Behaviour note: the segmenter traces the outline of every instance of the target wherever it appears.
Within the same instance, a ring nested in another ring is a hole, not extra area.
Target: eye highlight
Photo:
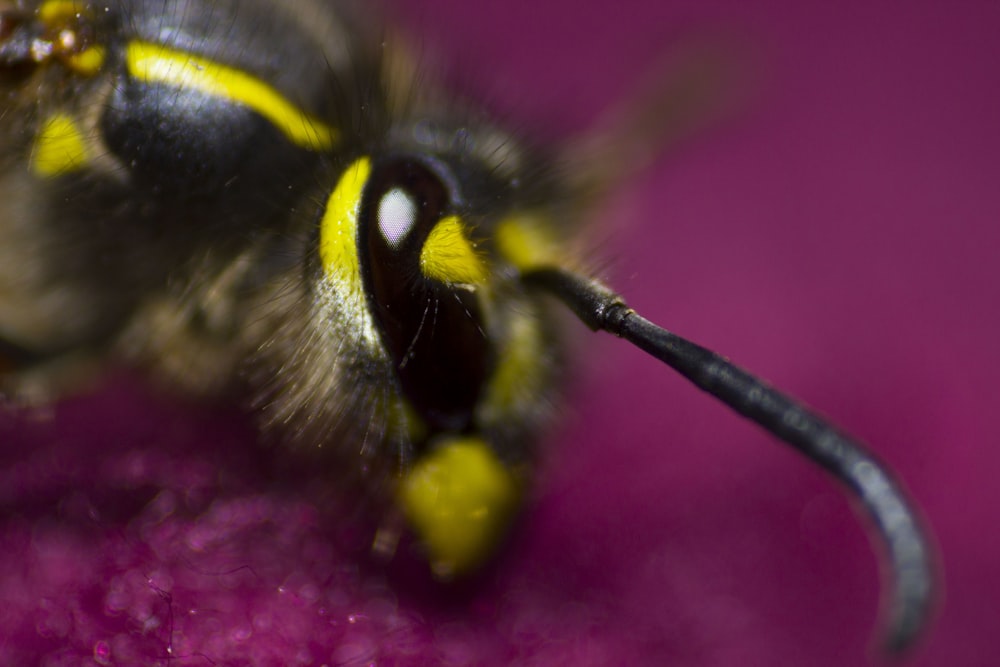
[[[418,206],[411,195],[405,190],[401,188],[393,188],[384,194],[379,202],[377,216],[379,230],[389,247],[395,250],[399,247],[402,241],[410,234],[417,222]]]

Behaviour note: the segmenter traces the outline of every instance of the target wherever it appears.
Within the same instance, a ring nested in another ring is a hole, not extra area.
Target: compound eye
[[[365,200],[362,205],[362,219],[368,218],[374,224],[369,235],[369,248],[375,258],[392,261],[405,260],[407,255],[418,260],[420,250],[437,223],[444,217],[450,205],[450,196],[441,179],[427,167],[413,160],[401,159],[375,168],[367,184]]]
[[[373,167],[362,196],[358,220],[358,255],[364,289],[381,338],[393,362],[404,393],[426,424],[436,431],[463,432],[471,425],[472,414],[490,368],[492,352],[487,340],[475,287],[488,278],[485,260],[477,252],[459,215],[453,192],[437,168],[414,159],[399,158]]]

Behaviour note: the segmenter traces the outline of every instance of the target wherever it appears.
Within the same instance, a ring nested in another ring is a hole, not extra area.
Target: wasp
[[[523,140],[478,108],[419,75],[412,59],[372,26],[367,10],[348,2],[247,0],[44,0],[0,5],[0,342],[7,365],[1,384],[7,400],[32,403],[56,400],[103,363],[124,362],[187,394],[240,397],[266,433],[277,432],[295,450],[331,450],[331,475],[357,477],[393,526],[405,525],[420,539],[436,576],[451,579],[480,567],[496,549],[521,503],[567,360],[557,311],[560,302],[590,329],[609,332],[644,350],[832,473],[860,500],[884,542],[891,568],[886,645],[896,652],[909,646],[924,626],[933,590],[929,551],[918,517],[891,472],[857,440],[723,357],[647,321],[593,275],[577,244],[579,221],[609,180],[561,152]]]

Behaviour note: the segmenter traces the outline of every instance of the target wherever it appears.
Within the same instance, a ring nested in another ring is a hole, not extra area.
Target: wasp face
[[[476,153],[481,141],[474,128],[457,126],[447,131],[465,139],[448,150],[433,150],[438,138],[423,122],[411,129],[411,147],[400,142],[401,150],[358,157],[345,168],[319,208],[303,254],[304,279],[277,334],[264,343],[257,367],[284,370],[268,383],[262,410],[271,421],[307,425],[296,433],[311,442],[335,440],[346,429],[370,469],[403,471],[404,505],[414,520],[440,531],[460,506],[484,518],[472,523],[461,509],[463,525],[449,530],[469,542],[469,532],[483,532],[465,557],[444,556],[456,547],[438,545],[435,568],[443,576],[480,560],[511,513],[532,457],[535,434],[549,413],[557,357],[551,323],[537,294],[531,294],[518,279],[524,265],[541,257],[544,244],[525,240],[545,234],[542,217],[551,211],[530,207],[535,194],[518,185],[519,172]],[[450,500],[441,507],[414,512],[422,494],[446,495],[442,489],[463,486],[469,475],[485,476],[496,497]],[[453,447],[461,447],[475,460],[444,464]]]

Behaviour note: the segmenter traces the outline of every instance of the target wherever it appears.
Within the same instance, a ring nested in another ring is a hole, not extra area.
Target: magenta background
[[[136,383],[122,379],[100,397],[71,401],[49,423],[4,417],[0,424],[0,498],[20,514],[0,520],[0,660],[75,665],[80,655],[121,664],[164,658],[164,627],[173,622],[176,664],[478,664],[866,665],[878,600],[878,563],[848,502],[825,476],[640,354],[612,339],[581,340],[594,357],[571,390],[573,400],[523,527],[496,569],[458,603],[434,604],[400,565],[387,583],[348,554],[329,508],[315,509],[311,492],[274,494],[239,419],[133,392]],[[912,664],[994,665],[999,661],[998,474],[998,252],[1000,248],[1000,74],[997,3],[768,3],[622,2],[615,5],[515,0],[491,4],[425,0],[404,9],[431,49],[453,56],[505,113],[529,128],[565,135],[584,129],[677,36],[722,35],[757,79],[754,93],[730,119],[687,141],[615,200],[602,233],[613,282],[646,316],[723,353],[812,404],[869,442],[903,476],[937,534],[946,589],[936,623]],[[142,505],[158,487],[180,505],[204,511],[184,520],[171,506]]]

